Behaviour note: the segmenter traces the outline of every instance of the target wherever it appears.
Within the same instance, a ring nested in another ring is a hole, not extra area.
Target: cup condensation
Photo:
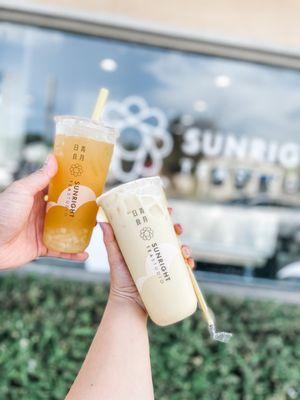
[[[159,177],[140,179],[120,186],[100,196],[98,203],[103,209],[114,231],[119,246],[146,308],[152,320],[157,324],[163,326],[172,324],[185,318],[194,313],[197,307],[197,301],[181,249],[168,209],[167,200]]]
[[[43,241],[48,248],[56,251],[73,253],[82,252],[88,246],[95,223],[98,208],[96,200],[103,190],[113,151],[114,144],[117,136],[116,131],[100,123],[87,119],[71,116],[60,116],[55,118],[56,124],[56,133],[54,151],[58,164],[58,172],[49,184],[48,199],[45,218]]]

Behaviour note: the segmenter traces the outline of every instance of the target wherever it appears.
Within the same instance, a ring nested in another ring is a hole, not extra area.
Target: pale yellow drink
[[[66,116],[56,117],[56,135],[54,147],[54,151],[58,164],[58,171],[56,175],[51,181],[49,187],[43,239],[46,246],[51,250],[74,253],[81,252],[88,246],[96,219],[97,209],[96,198],[102,193],[111,159],[116,135],[114,130],[92,120]]]
[[[169,214],[166,197],[162,187],[162,183],[159,177],[141,179],[122,185],[102,195],[98,200],[113,228],[119,246],[143,301],[152,320],[159,325],[164,326],[180,321],[195,312],[197,305],[197,301],[186,264],[181,252],[181,248]]]

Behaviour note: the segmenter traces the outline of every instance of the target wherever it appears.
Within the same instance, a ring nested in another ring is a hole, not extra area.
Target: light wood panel
[[[300,26],[299,22],[300,10],[300,0],[253,0],[249,1],[241,0],[121,0],[32,0],[25,3],[49,6],[80,11],[90,12],[94,15],[110,14],[118,17],[122,16],[139,22],[155,24],[166,27],[185,29],[200,34],[207,35],[213,38],[245,42],[246,43],[288,48],[300,50]]]

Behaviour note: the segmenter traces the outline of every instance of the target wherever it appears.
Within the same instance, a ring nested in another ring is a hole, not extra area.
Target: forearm
[[[7,269],[16,268],[20,266],[14,261],[16,250],[14,253],[11,248],[5,244],[0,244],[0,271],[9,270]],[[24,249],[21,250],[24,251]]]
[[[92,400],[96,399],[111,400],[150,400],[154,398],[153,391],[147,327],[147,318],[144,312],[135,302],[111,296],[108,302],[103,318],[81,369],[67,397],[68,400]]]

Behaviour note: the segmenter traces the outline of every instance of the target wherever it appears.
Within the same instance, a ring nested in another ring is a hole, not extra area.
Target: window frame
[[[219,39],[205,38],[190,32],[158,27],[149,23],[139,23],[122,18],[106,15],[97,18],[90,13],[69,11],[56,8],[51,8],[44,6],[25,6],[13,0],[8,2],[0,0],[0,22],[8,22],[45,28],[67,32],[128,42],[144,45],[219,57],[236,60],[252,62],[272,66],[300,70],[300,54],[281,49],[253,46],[243,43],[233,43]]]

